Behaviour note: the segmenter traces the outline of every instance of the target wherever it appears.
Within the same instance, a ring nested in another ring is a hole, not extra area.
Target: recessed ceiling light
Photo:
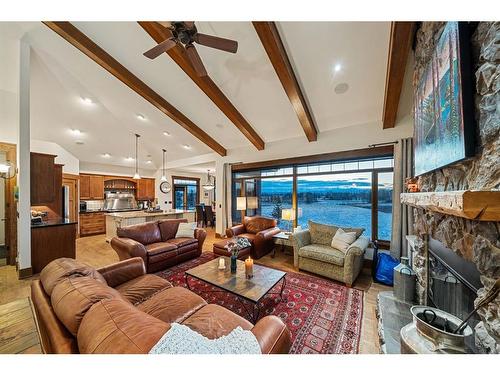
[[[217,123],[216,126],[218,128],[224,128],[224,125],[220,123]]]
[[[348,91],[349,87],[350,86],[346,83],[340,83],[335,86],[334,90],[336,94],[343,94]]]
[[[342,68],[341,64],[336,64],[334,67],[334,71],[337,72],[339,72],[341,69]]]
[[[186,144],[182,146],[186,149],[190,149],[192,147],[190,145]]]
[[[82,102],[85,104],[89,105],[93,104],[92,98],[91,100],[89,97],[81,97]]]
[[[134,161],[134,158],[130,156],[129,156],[124,159],[127,161]]]
[[[168,136],[172,135],[169,133],[170,132],[165,131],[164,130],[163,135]]]
[[[139,120],[144,121],[146,121],[146,117],[144,115],[140,114],[136,114],[136,116]]]
[[[151,160],[147,160],[146,163],[146,164],[150,164],[153,162]]]
[[[71,129],[72,134],[76,136],[81,136],[82,132],[78,129]]]
[[[104,153],[103,152],[102,157],[106,158],[110,158],[111,156],[112,155],[108,153]]]
[[[84,143],[84,141],[82,140],[78,140],[74,142],[78,145],[83,145]]]

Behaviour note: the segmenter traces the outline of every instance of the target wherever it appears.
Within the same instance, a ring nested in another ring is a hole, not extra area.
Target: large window
[[[392,208],[393,157],[384,157],[305,164],[238,172],[233,173],[233,221],[241,222],[241,214],[236,209],[236,197],[257,197],[258,207],[247,209],[246,215],[258,214],[276,218],[281,227],[286,227],[289,223],[281,221],[283,209],[292,209],[295,217],[293,224],[307,229],[309,220],[327,224],[365,228],[364,235],[387,244],[391,236]]]
[[[173,182],[173,208],[176,209],[194,210],[196,205],[199,204],[199,187],[200,183],[199,179],[186,177],[179,177],[175,176],[172,178]]]

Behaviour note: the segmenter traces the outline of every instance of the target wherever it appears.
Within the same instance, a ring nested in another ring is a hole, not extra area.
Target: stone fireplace
[[[500,189],[500,22],[479,22],[472,36],[473,57],[475,81],[476,152],[474,157],[466,160],[421,176],[418,181],[420,191],[429,192],[467,190],[491,190]],[[414,233],[420,240],[413,254],[413,265],[418,277],[417,299],[420,304],[427,301],[428,279],[424,238],[430,237],[462,259],[475,265],[479,280],[477,294],[480,298],[500,275],[500,222],[468,220],[460,217],[416,208],[414,212]],[[475,329],[475,341],[479,350],[486,353],[500,353],[500,296],[485,308],[478,309],[478,316],[480,320]],[[438,22],[423,22],[416,34],[414,83],[418,82],[432,53],[434,45],[443,29],[444,23]],[[469,304],[459,308],[468,308],[472,307],[465,297],[461,303]],[[454,288],[450,284],[441,287]],[[471,292],[469,288],[463,292]]]

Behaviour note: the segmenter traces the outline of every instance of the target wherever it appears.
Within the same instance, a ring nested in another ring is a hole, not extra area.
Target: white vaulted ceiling
[[[161,168],[161,148],[167,148],[170,161],[207,154],[213,151],[42,23],[0,24],[0,32],[18,35],[20,28],[32,47],[31,94],[31,110],[32,138],[56,142],[84,162],[131,166],[124,158],[133,154],[134,133],[141,134],[141,168]],[[386,22],[371,23],[349,22],[284,22],[277,25],[299,81],[312,110],[319,132],[361,124],[381,122],[390,24]],[[197,48],[211,78],[266,143],[301,137],[305,138],[304,132],[258,37],[251,22],[196,22],[200,32],[238,40],[238,53],[232,54],[201,46]],[[228,150],[249,146],[250,142],[177,65],[166,53],[152,61],[141,55],[156,43],[136,22],[74,22],[75,26],[163,97]],[[350,90],[340,95],[335,93],[335,85],[347,82]],[[89,106],[80,101],[82,96],[91,98],[94,104]],[[69,129],[80,129],[82,136],[75,136]],[[146,121],[138,120],[137,114],[145,115]],[[334,71],[335,64],[342,64],[339,72]],[[107,160],[101,156],[104,152],[112,155]],[[144,164],[150,154],[152,163]],[[81,138],[83,145],[75,144]],[[162,135],[166,130],[171,136]]]

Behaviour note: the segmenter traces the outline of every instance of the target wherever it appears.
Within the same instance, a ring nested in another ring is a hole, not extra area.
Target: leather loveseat
[[[164,269],[201,255],[203,246],[206,236],[206,232],[204,229],[196,228],[194,234],[194,238],[175,238],[180,223],[188,221],[185,219],[167,219],[157,221],[117,228],[117,237],[112,238],[111,243],[112,248],[117,252],[120,260],[124,260],[134,257],[141,257],[145,264],[148,273],[153,273]]]
[[[155,275],[147,274],[142,258],[136,257],[97,270],[69,258],[60,258],[51,262],[42,270],[39,280],[34,280],[31,286],[31,296],[40,333],[43,351],[47,353],[147,353],[170,328],[173,322],[185,325],[210,339],[226,335],[238,326],[250,331],[255,335],[263,353],[288,353],[291,343],[290,332],[282,321],[275,316],[267,316],[259,320],[255,325],[221,306],[207,303],[203,298],[185,288],[172,286],[168,281]]]
[[[252,257],[256,259],[260,258],[273,250],[274,246],[275,246],[273,238],[274,235],[280,232],[280,229],[276,227],[277,221],[274,219],[261,216],[255,216],[249,217],[245,216],[242,224],[234,226],[231,228],[226,229],[226,235],[231,238],[235,236],[247,238],[252,245],[251,252]]]

